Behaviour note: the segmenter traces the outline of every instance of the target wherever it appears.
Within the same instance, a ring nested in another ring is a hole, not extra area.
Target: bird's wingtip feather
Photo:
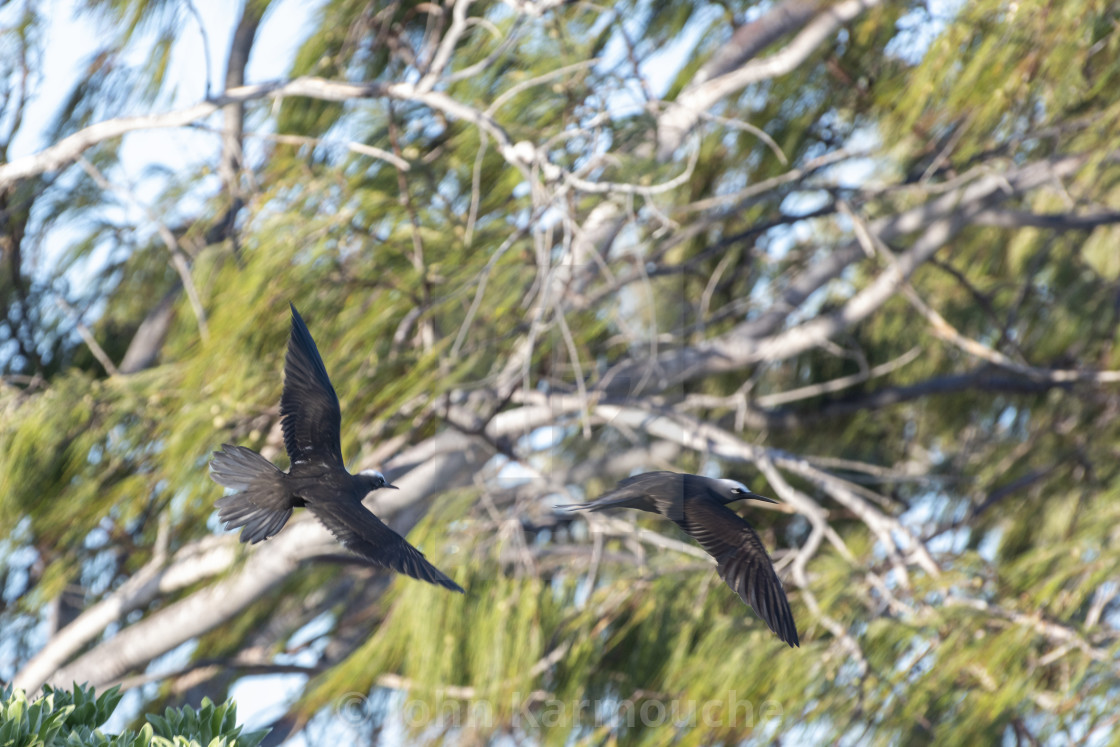
[[[586,510],[592,505],[588,503],[574,503],[572,504],[554,504],[553,508],[557,510],[564,510],[570,512],[580,510]]]

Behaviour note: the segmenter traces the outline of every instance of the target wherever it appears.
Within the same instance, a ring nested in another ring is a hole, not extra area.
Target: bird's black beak
[[[399,489],[397,486],[388,483],[381,487],[385,488],[394,489],[394,490]]]
[[[745,499],[758,501],[776,504],[780,504],[777,500],[751,492],[750,492],[744,496]]]

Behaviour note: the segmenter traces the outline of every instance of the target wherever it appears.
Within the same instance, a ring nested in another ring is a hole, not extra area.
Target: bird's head
[[[750,491],[745,485],[737,481],[725,478],[715,480],[719,485],[719,490],[726,498],[726,502],[748,499],[771,503],[779,503],[776,500]]]
[[[364,470],[358,473],[357,477],[363,481],[368,492],[383,488],[398,489],[395,485],[390,484],[383,474],[379,471],[375,470]]]

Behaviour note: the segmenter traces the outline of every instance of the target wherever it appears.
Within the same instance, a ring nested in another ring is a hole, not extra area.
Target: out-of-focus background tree
[[[100,41],[33,153],[11,156],[51,56],[47,13],[33,1],[0,4],[0,680],[34,691],[43,683],[123,684],[134,713],[289,685],[266,745],[298,732],[304,739],[579,744],[732,744],[745,739],[857,743],[1105,743],[1120,740],[1120,535],[1120,12],[1110,3],[777,0],[765,3],[328,0],[310,14],[292,65],[268,83],[245,75],[260,29],[285,3],[245,0],[230,28],[212,28],[191,1],[84,0],[81,17]],[[290,299],[309,321],[343,405],[343,449],[353,468],[380,466],[402,490],[366,502],[468,590],[463,597],[350,562],[321,526],[299,514],[277,538],[249,549],[217,526],[206,459],[223,441],[249,445],[284,465],[277,412]],[[664,521],[625,513],[572,517],[552,510],[649,468],[734,476],[785,505],[749,511],[785,580],[803,645],[785,648],[716,576],[710,558]],[[153,129],[209,145],[191,169],[127,171],[121,153]],[[222,71],[176,51],[197,36],[228,51]],[[204,77],[210,92],[183,99],[182,66]]]

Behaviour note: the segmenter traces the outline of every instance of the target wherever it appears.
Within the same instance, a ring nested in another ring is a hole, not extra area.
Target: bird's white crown
[[[382,481],[387,482],[386,478],[380,471],[371,469],[363,470],[358,474],[360,475],[376,478],[380,478]]]
[[[721,478],[717,480],[731,490],[740,490],[746,493],[752,492],[743,484],[735,480],[726,478]]]

